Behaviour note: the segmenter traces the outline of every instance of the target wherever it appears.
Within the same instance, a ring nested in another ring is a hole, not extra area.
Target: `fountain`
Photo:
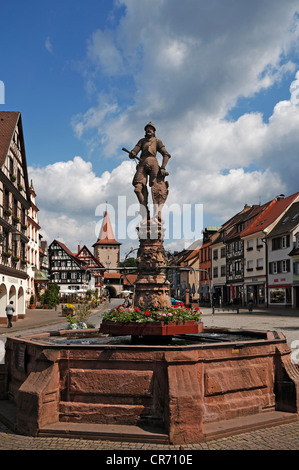
[[[82,437],[94,439],[131,440],[177,444],[195,443],[242,430],[285,422],[298,418],[299,386],[299,370],[291,361],[291,351],[284,336],[280,332],[206,328],[198,318],[198,312],[193,312],[195,320],[163,323],[161,315],[171,309],[168,285],[165,274],[165,253],[163,245],[163,222],[161,214],[168,192],[165,167],[170,156],[161,142],[154,137],[154,127],[151,122],[146,128],[146,135],[130,153],[130,158],[137,158],[138,150],[142,151],[140,161],[133,182],[143,216],[138,231],[140,243],[137,259],[138,273],[135,289],[134,308],[142,315],[154,316],[145,322],[103,321],[100,329],[78,330],[62,330],[7,338],[5,362],[0,373],[0,397],[15,409],[15,429],[20,433],[33,436],[47,436]],[[155,208],[154,216],[150,219],[146,182],[148,175]],[[157,165],[156,149],[163,155],[162,169]]]

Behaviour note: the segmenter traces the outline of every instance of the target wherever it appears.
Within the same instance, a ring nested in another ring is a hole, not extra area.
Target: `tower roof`
[[[111,223],[107,210],[105,212],[103,221],[98,240],[97,241],[93,246],[98,245],[120,245],[122,244],[116,241]]]

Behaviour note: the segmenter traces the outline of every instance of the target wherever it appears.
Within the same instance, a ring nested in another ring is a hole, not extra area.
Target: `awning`
[[[42,271],[38,270],[34,272],[36,273],[35,274],[34,281],[37,282],[42,283],[49,282],[49,279],[47,277]]]

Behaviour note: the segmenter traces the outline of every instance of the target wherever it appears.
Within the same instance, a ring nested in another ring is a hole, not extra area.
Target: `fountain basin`
[[[289,347],[284,336],[279,332],[204,328],[200,334],[174,335],[172,345],[131,344],[129,336],[102,336],[98,329],[86,330],[64,330],[35,335],[8,338],[6,343],[7,393],[10,400],[15,404],[17,417],[16,425],[18,432],[28,435],[37,436],[54,423],[79,423],[115,425],[155,426],[164,429],[171,444],[196,443],[206,439],[206,430],[210,424],[243,416],[256,416],[276,410],[297,414],[298,410],[298,369],[291,363]]]

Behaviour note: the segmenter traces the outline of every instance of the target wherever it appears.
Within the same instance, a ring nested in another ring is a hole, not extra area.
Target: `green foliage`
[[[49,308],[54,308],[60,302],[59,295],[59,286],[56,284],[49,284],[47,290],[45,291],[43,300],[45,304],[49,306]]]
[[[131,257],[129,258],[128,258],[124,261],[120,262],[120,266],[123,267],[136,267],[136,259],[132,257]]]

